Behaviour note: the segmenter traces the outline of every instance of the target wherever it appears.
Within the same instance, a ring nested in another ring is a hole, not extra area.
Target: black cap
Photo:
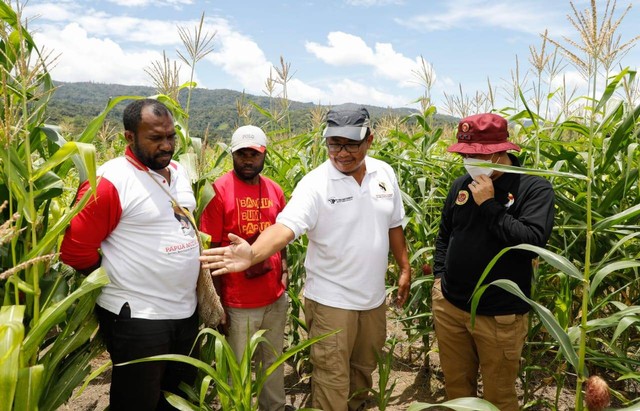
[[[358,141],[363,140],[367,134],[367,130],[370,126],[370,117],[368,111],[364,106],[354,110],[330,110],[327,115],[327,125],[322,136],[327,137],[342,137]]]

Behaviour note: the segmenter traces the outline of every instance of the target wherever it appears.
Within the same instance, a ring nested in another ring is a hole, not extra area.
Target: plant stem
[[[581,317],[579,351],[579,358],[577,378],[575,406],[578,411],[583,410],[582,384],[586,378],[585,365],[586,342],[590,287],[591,246],[593,233],[592,224],[592,183],[594,175],[593,158],[594,137],[596,116],[595,110],[591,110],[589,122],[589,137],[587,155],[587,171],[586,204],[586,233],[584,277],[583,281],[582,294]],[[597,106],[596,102],[597,72],[597,59],[589,57],[593,69],[591,77],[591,95],[594,108]]]

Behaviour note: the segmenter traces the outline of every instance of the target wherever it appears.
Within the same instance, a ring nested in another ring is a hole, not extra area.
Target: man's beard
[[[132,151],[141,162],[150,169],[155,170],[160,170],[168,166],[170,162],[174,152],[173,150],[160,152],[152,157],[147,154],[142,152],[138,146],[134,142],[131,146]],[[159,159],[157,158],[165,155],[168,155],[168,157]]]
[[[251,180],[260,174],[264,167],[264,162],[262,164],[256,167],[239,167],[234,164],[234,170],[236,174],[240,179],[245,180]]]

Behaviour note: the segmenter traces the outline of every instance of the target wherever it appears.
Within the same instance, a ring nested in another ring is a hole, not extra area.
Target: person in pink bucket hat
[[[444,373],[446,393],[449,399],[477,396],[477,378],[479,369],[482,375],[484,399],[491,402],[503,411],[519,410],[515,381],[519,373],[520,356],[527,332],[529,304],[497,286],[489,286],[478,303],[474,328],[470,323],[471,299],[475,287],[487,265],[503,248],[525,243],[544,247],[552,231],[554,215],[554,194],[551,184],[543,178],[525,174],[510,173],[479,166],[480,162],[520,167],[519,159],[506,151],[511,150],[520,151],[520,147],[508,140],[509,134],[507,121],[499,115],[488,113],[464,117],[458,124],[457,141],[446,150],[461,154],[467,173],[454,181],[445,201],[435,248],[434,265],[435,282],[432,291],[432,308],[441,364]],[[528,298],[531,292],[532,261],[536,254],[519,250],[510,250],[497,261],[482,284],[488,284],[497,279],[507,279],[515,282]]]

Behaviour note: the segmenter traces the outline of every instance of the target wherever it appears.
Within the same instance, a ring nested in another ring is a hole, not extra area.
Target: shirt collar
[[[151,170],[147,167],[136,157],[131,148],[128,144],[125,151],[125,158],[137,169],[143,171],[148,171]]]
[[[160,175],[160,174],[144,165],[135,155],[131,148],[128,144],[125,150],[125,157],[129,163],[133,165],[137,169],[141,171],[149,172]],[[171,160],[170,164],[166,168],[170,171],[171,179],[173,180],[175,174],[176,164]]]
[[[351,176],[344,174],[336,169],[332,162],[328,158],[327,162],[329,166],[329,178],[334,180],[338,180],[346,178],[351,178]],[[366,169],[365,172],[365,176],[374,173],[378,170],[377,163],[372,160],[369,156],[365,156],[365,165]]]

